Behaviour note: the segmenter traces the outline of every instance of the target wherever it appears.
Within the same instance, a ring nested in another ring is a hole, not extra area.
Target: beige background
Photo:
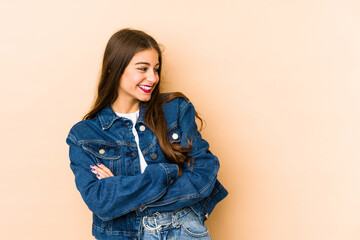
[[[0,239],[55,239],[80,240],[91,239],[91,214],[75,188],[73,175],[69,167],[68,150],[65,140],[69,128],[84,115],[93,101],[102,54],[110,34],[125,26],[144,29],[165,46],[164,91],[182,91],[191,99],[208,124],[202,135],[211,143],[211,149],[221,160],[220,180],[230,192],[229,197],[218,205],[207,223],[214,240],[323,240],[360,240],[360,125],[360,43],[360,3],[356,0],[284,0],[162,1],[158,0],[118,1],[30,1],[0,1],[0,7],[1,131],[1,172]]]

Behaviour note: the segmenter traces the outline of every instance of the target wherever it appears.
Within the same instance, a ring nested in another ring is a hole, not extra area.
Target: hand
[[[97,166],[93,165],[90,165],[91,169],[91,170],[97,177],[99,179],[110,177],[113,177],[114,175],[106,166],[100,163],[98,163]]]

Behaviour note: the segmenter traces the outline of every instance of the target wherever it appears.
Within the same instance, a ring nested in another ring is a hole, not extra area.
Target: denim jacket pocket
[[[102,142],[98,141],[89,141],[87,142],[82,144],[83,149],[88,152],[95,157],[97,162],[95,163],[101,163],[105,165],[114,175],[120,175],[121,173],[121,163],[120,159],[121,155],[121,150],[119,145],[115,143]]]
[[[119,144],[113,143],[106,143],[95,141],[91,142],[87,142],[82,145],[84,149],[92,154],[96,157],[102,159],[112,160],[116,160],[120,158],[121,153]]]

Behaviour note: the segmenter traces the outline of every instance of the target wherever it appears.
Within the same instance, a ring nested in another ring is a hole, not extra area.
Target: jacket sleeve
[[[219,168],[219,163],[218,158],[209,151],[209,143],[203,139],[197,128],[195,120],[195,110],[193,105],[189,101],[184,99],[184,102],[180,106],[180,111],[178,123],[181,131],[181,144],[188,147],[187,136],[192,143],[192,149],[190,153],[194,159],[193,166],[186,166],[183,170],[182,174],[169,188],[165,195],[160,199],[142,208],[149,207],[148,212],[153,213],[159,211],[170,211],[189,206],[198,202],[209,195],[213,189],[216,181]]]
[[[90,164],[95,165],[97,162],[94,156],[83,149],[81,145],[77,143],[75,137],[70,132],[67,142],[69,145],[70,166],[75,176],[75,180],[76,186],[85,202],[91,211],[104,221],[110,220],[123,215],[138,208],[143,204],[148,204],[155,201],[165,194],[168,188],[177,177],[178,173],[178,168],[176,164],[164,163],[154,164],[148,165],[144,173],[134,176],[119,176],[104,178],[99,180],[90,170]]]

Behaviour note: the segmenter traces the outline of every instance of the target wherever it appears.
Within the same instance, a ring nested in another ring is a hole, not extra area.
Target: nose
[[[152,82],[156,82],[157,80],[157,72],[153,71],[148,71],[147,78],[148,81]]]

